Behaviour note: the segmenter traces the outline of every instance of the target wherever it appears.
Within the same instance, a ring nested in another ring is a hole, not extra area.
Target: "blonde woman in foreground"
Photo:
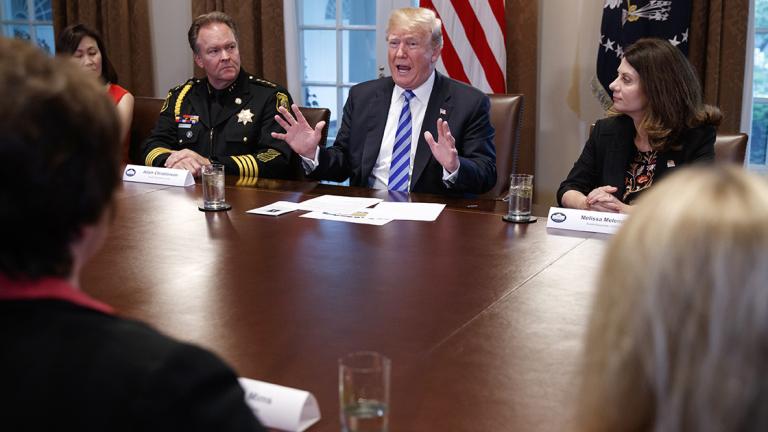
[[[606,255],[587,334],[582,379],[576,413],[577,429],[583,431],[768,431],[768,305],[768,182],[737,167],[694,168],[675,174],[643,196],[636,210],[613,240]]]

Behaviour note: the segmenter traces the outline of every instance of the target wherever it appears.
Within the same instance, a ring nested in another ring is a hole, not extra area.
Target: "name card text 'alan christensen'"
[[[176,169],[144,166],[128,164],[124,169],[122,181],[130,182],[147,183],[174,186],[190,186],[195,184],[194,180],[190,172],[184,169]]]

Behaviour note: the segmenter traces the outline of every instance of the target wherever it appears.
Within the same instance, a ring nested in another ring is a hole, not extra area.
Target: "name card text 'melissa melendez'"
[[[614,234],[629,215],[624,214],[590,211],[555,207],[551,207],[547,219],[547,228],[551,228],[577,231]]]

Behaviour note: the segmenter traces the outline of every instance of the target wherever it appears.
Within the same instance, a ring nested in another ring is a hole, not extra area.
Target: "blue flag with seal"
[[[596,75],[592,82],[592,91],[606,110],[613,104],[609,84],[617,77],[617,69],[623,56],[623,50],[639,39],[645,37],[655,37],[665,39],[682,50],[684,54],[688,55],[688,37],[691,14],[691,0],[605,0],[601,28],[600,43],[598,49]]]

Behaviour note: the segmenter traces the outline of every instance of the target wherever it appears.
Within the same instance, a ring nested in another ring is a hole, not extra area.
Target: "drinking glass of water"
[[[343,432],[387,432],[388,426],[389,391],[390,373],[390,360],[377,352],[362,351],[348,354],[339,359],[339,381],[340,415]]]
[[[533,190],[533,175],[527,174],[512,174],[510,177],[510,187],[508,197],[508,213],[504,218],[506,221],[527,223],[532,220],[531,213]]]
[[[201,171],[202,175],[203,197],[203,205],[198,208],[204,211],[218,211],[232,209],[225,199],[225,176],[224,165],[220,164],[209,164],[203,166]]]

